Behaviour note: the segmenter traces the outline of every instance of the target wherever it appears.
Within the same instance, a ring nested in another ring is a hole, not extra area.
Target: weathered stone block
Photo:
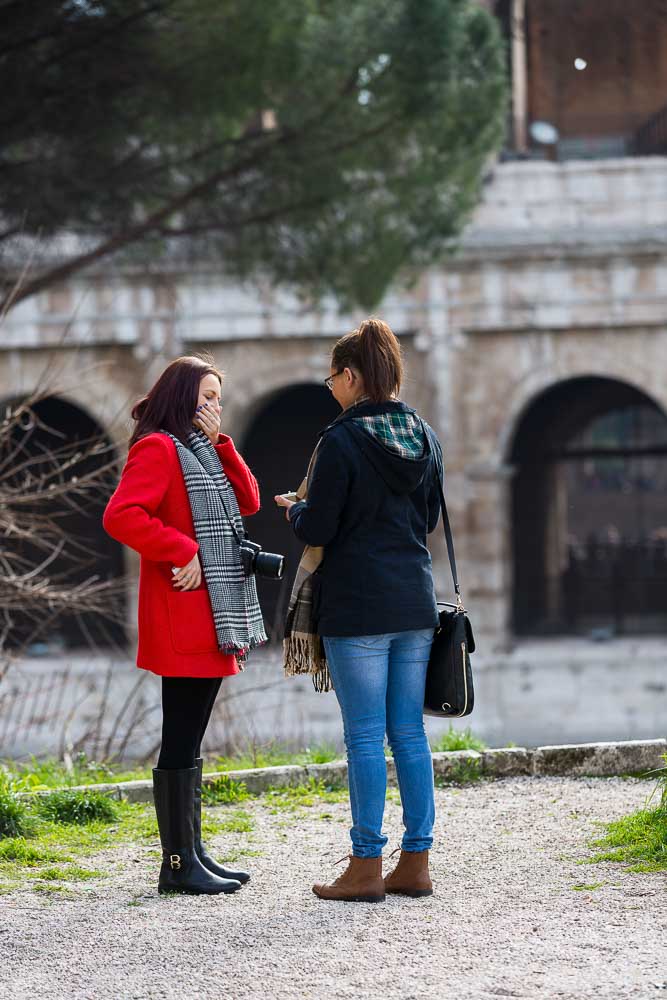
[[[151,780],[138,780],[123,782],[118,785],[120,799],[130,802],[153,802],[153,788]]]
[[[254,794],[258,794],[270,787],[290,787],[307,783],[308,775],[305,767],[292,765],[222,772],[211,772],[204,774],[203,779],[204,784],[208,784],[223,776],[245,784],[248,791]],[[132,802],[152,802],[152,782],[148,781],[123,782],[120,786],[120,797]]]
[[[325,763],[306,765],[305,769],[308,777],[311,777],[318,781],[322,781],[326,785],[334,786],[347,785],[348,781],[348,773],[347,762],[343,760],[338,760]]]
[[[626,774],[643,773],[662,765],[661,755],[667,752],[667,741],[662,739],[616,742],[603,742],[586,744],[538,747],[533,753],[533,773],[537,775],[573,775],[606,776]]]
[[[280,766],[223,772],[218,772],[204,776],[204,781],[214,779],[226,774],[230,779],[245,783],[248,791],[254,794],[261,793],[272,787],[294,787],[308,782],[308,774],[305,767],[296,765]]]
[[[58,788],[40,789],[36,791],[19,792],[19,798],[27,801],[35,796],[47,796],[56,791],[67,791],[82,792],[93,791],[98,792],[116,800],[122,799],[122,795],[120,790],[123,786],[116,783],[97,784],[76,786]]]
[[[524,747],[505,747],[482,751],[482,768],[484,774],[496,778],[530,774],[532,770],[531,752]]]
[[[438,752],[433,754],[434,777],[446,780],[457,781],[466,781],[482,775],[483,769],[483,761],[482,754],[476,751],[468,750]]]

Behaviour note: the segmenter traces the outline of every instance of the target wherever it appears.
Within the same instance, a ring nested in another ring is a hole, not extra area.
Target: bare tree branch
[[[63,615],[77,619],[83,634],[87,632],[86,618],[91,616],[99,623],[124,624],[125,581],[118,578],[106,579],[99,574],[99,555],[91,550],[89,539],[72,532],[71,515],[100,518],[102,505],[118,473],[112,444],[97,434],[69,441],[62,429],[49,426],[39,415],[39,403],[58,393],[48,381],[37,387],[28,399],[8,403],[0,421],[0,536],[3,540],[0,562],[0,677],[4,677],[16,651],[16,625],[20,621],[20,648],[24,648]]]

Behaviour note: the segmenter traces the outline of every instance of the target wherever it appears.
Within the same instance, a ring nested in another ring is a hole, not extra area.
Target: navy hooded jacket
[[[433,430],[424,423],[429,440],[425,442],[422,422],[414,411],[398,400],[377,404],[363,402],[349,408],[323,431],[307,499],[292,506],[289,519],[298,538],[309,545],[324,546],[324,559],[314,578],[315,613],[320,636],[361,636],[437,627],[438,615],[427,536],[436,526],[440,512],[436,475],[442,477],[442,451]],[[409,438],[392,434],[392,421],[409,430]]]

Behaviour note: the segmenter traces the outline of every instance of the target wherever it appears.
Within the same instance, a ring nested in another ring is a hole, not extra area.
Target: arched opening
[[[51,396],[26,403],[28,407],[17,421],[9,418],[7,433],[2,441],[2,475],[9,487],[20,490],[22,481],[37,498],[22,506],[23,525],[33,521],[35,533],[43,530],[52,541],[44,546],[36,545],[32,535],[26,538],[20,532],[6,539],[3,547],[9,563],[24,572],[48,563],[40,573],[62,588],[72,589],[94,577],[101,581],[119,578],[123,573],[122,547],[108,536],[101,525],[104,505],[113,488],[114,475],[102,473],[94,489],[67,500],[60,494],[59,483],[89,475],[106,467],[116,459],[115,449],[99,424],[81,408],[57,396]],[[107,648],[126,642],[122,624],[91,613],[61,613],[51,619],[46,604],[44,608],[45,627],[36,631],[35,608],[29,613],[12,610],[5,645],[18,650],[34,640],[44,652],[85,647]],[[115,597],[117,617],[123,619],[122,597]],[[15,412],[21,400],[6,402],[7,413]],[[58,534],[49,533],[48,522],[58,525]],[[53,500],[48,493],[55,489]]]
[[[282,582],[258,579],[258,589],[267,629],[272,638],[281,638],[284,617],[293,580],[303,548],[284,518],[284,512],[275,506],[272,498],[275,494],[297,489],[303,478],[319,432],[340,413],[340,408],[327,388],[313,384],[303,384],[290,387],[273,396],[256,415],[246,434],[242,449],[245,458],[258,480],[262,499],[262,509],[248,521],[249,534],[266,550],[286,554],[286,570]]]
[[[543,392],[526,411],[516,432],[511,459],[515,469],[512,500],[514,592],[514,629],[517,634],[564,634],[606,636],[667,631],[667,503],[667,416],[647,395],[621,381],[598,377],[577,377]]]

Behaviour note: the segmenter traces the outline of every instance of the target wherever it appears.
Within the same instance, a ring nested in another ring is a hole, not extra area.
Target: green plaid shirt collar
[[[412,413],[390,411],[382,414],[354,417],[354,421],[390,451],[404,459],[413,460],[421,459],[424,454],[424,442],[421,421]]]

